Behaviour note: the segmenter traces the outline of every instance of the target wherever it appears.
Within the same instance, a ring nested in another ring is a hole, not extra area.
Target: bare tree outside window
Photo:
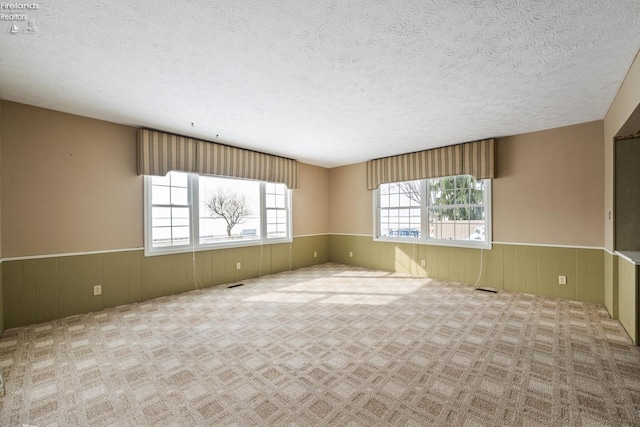
[[[401,193],[403,193],[411,200],[419,204],[421,203],[420,181],[405,181],[397,183],[397,184]]]
[[[224,219],[227,225],[226,228],[228,237],[231,237],[231,231],[235,225],[247,222],[247,218],[253,214],[250,205],[245,196],[224,188],[219,188],[210,194],[205,204],[212,218],[217,219]]]

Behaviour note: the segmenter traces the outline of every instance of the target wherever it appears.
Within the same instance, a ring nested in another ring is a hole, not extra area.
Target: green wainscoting
[[[328,235],[295,237],[292,243],[244,247],[196,252],[194,261],[192,253],[188,253],[145,257],[143,250],[3,261],[0,265],[0,298],[4,297],[4,303],[0,305],[0,316],[6,329],[50,320],[192,290],[197,287],[207,287],[234,282],[263,275],[329,262],[330,239]],[[93,285],[102,285],[102,295],[93,296]],[[237,262],[241,262],[241,270],[236,269]]]
[[[604,300],[604,304],[611,316],[615,319],[619,319],[618,304],[618,268],[617,255],[611,253],[605,250],[604,253],[604,283],[605,289]]]
[[[618,255],[618,300],[619,320],[636,345],[639,341],[638,320],[638,271],[639,267],[634,263]]]
[[[279,244],[195,252],[195,262],[191,253],[145,257],[142,250],[4,261],[0,265],[0,330],[26,325],[192,290],[197,286],[208,287],[322,263],[330,261],[475,285],[482,264],[479,285],[488,287],[605,304],[605,282],[617,279],[618,263],[616,256],[600,249],[494,244],[492,250],[484,250],[413,244],[377,242],[368,236],[334,234],[296,237],[292,244]],[[102,285],[102,296],[93,296],[93,285]],[[618,298],[614,298],[611,313],[617,319]],[[558,285],[558,275],[567,276],[567,285]],[[242,269],[236,270],[236,262],[241,262]],[[610,286],[616,294],[618,286]]]
[[[370,236],[340,235],[331,235],[330,240],[331,261],[458,282],[472,285],[476,283],[482,261],[482,273],[478,282],[480,286],[604,304],[604,251],[600,249],[592,249],[502,244],[494,244],[492,250],[485,250],[414,244],[395,243],[374,241]],[[557,278],[562,275],[567,277],[567,285],[559,285]],[[421,260],[425,260],[425,267],[421,266]]]

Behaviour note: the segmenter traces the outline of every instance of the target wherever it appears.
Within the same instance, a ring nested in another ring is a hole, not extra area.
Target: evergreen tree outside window
[[[375,191],[375,239],[380,240],[412,241],[418,243],[437,244],[457,246],[489,248],[491,244],[490,191],[490,180],[477,180],[469,175],[456,176],[383,184]]]

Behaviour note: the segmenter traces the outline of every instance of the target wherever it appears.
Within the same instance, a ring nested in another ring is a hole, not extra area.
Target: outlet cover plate
[[[95,285],[93,288],[93,292],[94,296],[96,296],[101,295],[102,291],[101,290],[101,285]]]

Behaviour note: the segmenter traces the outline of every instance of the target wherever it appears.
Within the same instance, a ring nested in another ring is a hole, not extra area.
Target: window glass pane
[[[172,245],[183,245],[190,244],[189,233],[189,226],[183,227],[173,227],[172,232]]]
[[[454,178],[456,182],[456,188],[459,189],[465,189],[469,188],[470,178],[467,174],[462,176],[458,176]]]
[[[200,244],[242,240],[251,240],[259,238],[260,234],[260,183],[255,181],[203,176],[199,176],[199,210],[200,214],[199,223],[199,240]]]
[[[188,203],[188,193],[187,188],[180,188],[172,187],[171,190],[171,203],[175,205],[187,205]]]
[[[439,222],[435,224],[435,238],[438,239],[444,239],[442,232],[442,222]]]
[[[450,205],[454,204],[455,194],[455,190],[447,188],[441,188],[441,190],[438,195],[436,199],[436,204],[443,205]]]
[[[455,187],[455,177],[446,177],[438,179],[440,181],[442,188],[447,189],[454,189]]]
[[[420,237],[421,221],[420,209],[402,208],[400,209],[381,209],[380,212],[379,227],[381,235],[391,237],[401,237],[416,238]]]
[[[171,208],[172,214],[171,212],[172,218],[172,226],[189,226],[189,220],[190,212],[189,208]]]
[[[483,224],[484,224],[484,208],[471,208],[470,211],[470,220],[475,221],[477,221]]]
[[[177,187],[184,187],[186,188],[188,184],[188,174],[183,172],[170,172],[169,174],[171,181],[171,185]]]
[[[268,194],[271,193],[275,193],[276,185],[275,183],[266,183],[265,185],[266,191]]]
[[[457,204],[468,204],[469,202],[469,190],[467,189],[460,189],[456,191],[455,195],[456,194],[454,203]]]
[[[156,247],[171,246],[171,227],[153,227],[152,230],[152,246]]]
[[[469,239],[471,241],[486,241],[485,234],[485,225],[483,224],[479,225],[472,222],[471,225],[472,229],[472,233],[470,234]]]
[[[163,207],[152,207],[152,227],[167,226],[171,226],[171,209]]]
[[[389,194],[383,194],[381,195],[380,196],[380,207],[386,208],[390,206]]]
[[[483,204],[484,202],[484,189],[480,188],[474,188],[470,190],[470,203],[473,204]]]
[[[470,232],[470,228],[469,221],[456,221],[455,226],[455,239],[458,240],[468,240],[469,238]]]
[[[199,235],[200,233],[199,240],[200,244],[215,243],[214,231],[216,228],[216,223],[214,219],[210,217],[202,217],[202,215],[199,219]]]
[[[170,184],[170,179],[169,175],[165,176],[153,176],[151,177],[152,181],[152,185],[160,185],[169,186]]]
[[[430,228],[429,226],[430,237],[435,239],[439,239],[443,238],[442,235],[443,219],[442,221],[443,214],[442,210],[438,208],[429,209],[429,218]]]
[[[170,187],[152,185],[152,204],[162,204],[167,205],[171,203],[170,194]]]

